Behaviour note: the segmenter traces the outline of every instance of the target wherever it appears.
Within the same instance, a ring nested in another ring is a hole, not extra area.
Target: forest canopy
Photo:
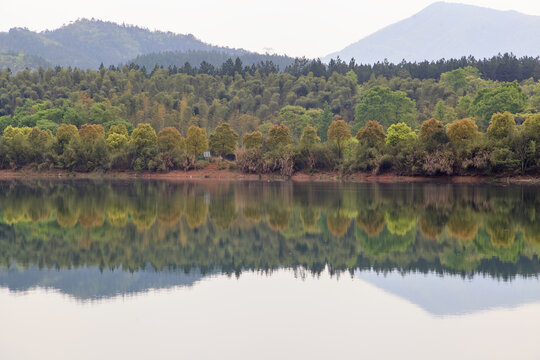
[[[156,68],[149,72],[135,64],[92,70],[59,67],[12,73],[8,70],[0,71],[0,167],[11,168],[30,166],[46,169],[56,168],[83,171],[116,169],[157,170],[186,169],[196,166],[203,152],[208,150],[220,158],[237,155],[237,166],[245,171],[278,172],[288,176],[296,171],[338,170],[345,171],[393,172],[414,175],[521,173],[538,171],[540,154],[538,126],[540,105],[539,59],[519,58],[506,54],[481,61],[470,58],[437,62],[363,65],[333,61],[326,65],[317,60],[298,59],[282,72],[270,62],[244,66],[240,58],[229,59],[219,67],[209,66]],[[381,125],[385,141],[375,143],[362,140],[374,127],[373,121]],[[489,129],[499,126],[501,116],[513,124],[504,136],[489,136]],[[260,133],[260,145],[244,147],[241,140]],[[167,142],[167,146],[158,144],[157,138]],[[279,134],[283,140],[274,139],[272,134]],[[434,133],[422,134],[423,127]]]

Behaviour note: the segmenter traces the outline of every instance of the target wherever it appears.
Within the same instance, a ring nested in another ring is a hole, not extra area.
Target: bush
[[[246,148],[237,148],[236,153],[236,165],[241,172],[248,173],[264,173],[268,171],[266,164],[263,158],[262,151],[258,148],[244,149]]]

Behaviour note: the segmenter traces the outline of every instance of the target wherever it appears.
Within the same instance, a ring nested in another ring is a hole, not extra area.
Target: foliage
[[[222,123],[215,129],[214,133],[210,135],[209,140],[209,146],[211,151],[219,156],[225,156],[230,154],[234,154],[235,150],[237,146],[239,136],[235,131],[231,129],[228,123]]]
[[[471,104],[472,112],[477,115],[482,119],[482,124],[486,124],[491,118],[493,114],[506,112],[517,113],[523,110],[527,102],[527,98],[522,89],[516,81],[509,83],[503,83],[499,86],[493,89],[485,88],[479,91]]]
[[[388,87],[375,86],[367,91],[362,97],[360,103],[356,106],[355,113],[355,121],[357,125],[364,126],[369,120],[373,120],[377,121],[386,127],[399,122],[404,122],[410,126],[414,126],[415,112],[415,104],[404,92],[396,91],[391,91]]]
[[[242,144],[244,148],[249,149],[258,149],[262,147],[263,141],[263,136],[261,132],[259,131],[255,131],[250,133],[246,133],[242,138]]]
[[[191,125],[188,130],[186,140],[186,149],[188,154],[195,159],[204,152],[208,150],[208,143],[206,135],[206,129],[198,127],[194,125]]]
[[[283,147],[287,145],[292,143],[292,139],[289,132],[289,128],[285,125],[281,124],[282,125],[275,125],[269,128],[268,137],[266,140],[266,145],[270,151],[278,150]]]
[[[328,140],[333,142],[336,144],[338,152],[338,158],[341,159],[342,157],[343,147],[346,141],[351,138],[351,134],[349,129],[346,123],[342,120],[334,120],[331,124],[328,130],[327,136]]]
[[[417,136],[407,124],[400,122],[390,126],[387,131],[386,144],[393,147],[400,145],[404,145],[409,144],[415,140]]]

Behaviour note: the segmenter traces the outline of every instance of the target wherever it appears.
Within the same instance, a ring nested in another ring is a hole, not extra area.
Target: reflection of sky
[[[238,278],[224,275],[212,276],[189,287],[183,286],[149,291],[128,297],[114,297],[107,301],[80,302],[54,291],[46,291],[40,287],[23,293],[0,289],[0,359],[160,359],[164,358],[193,359],[339,359],[343,358],[408,359],[537,359],[540,349],[538,338],[538,320],[540,316],[540,304],[527,304],[510,309],[500,308],[457,316],[434,316],[408,301],[382,290],[365,280],[343,274],[339,279],[324,272],[319,276],[299,276],[290,270],[278,270],[268,274],[245,272]]]
[[[491,277],[477,276],[470,278],[464,278],[454,275],[446,275],[413,273],[403,274],[392,272],[385,274],[378,274],[373,271],[356,271],[355,276],[374,285],[387,292],[400,297],[420,307],[434,315],[445,315],[464,314],[502,307],[510,308],[529,303],[540,303],[540,280],[536,278],[517,277],[508,281],[499,280]]]

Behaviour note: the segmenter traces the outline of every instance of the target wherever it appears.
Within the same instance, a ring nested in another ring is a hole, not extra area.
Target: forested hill
[[[46,68],[52,65],[43,58],[38,56],[21,53],[13,53],[1,54],[0,52],[0,69],[8,68],[15,73],[22,70],[27,69],[37,69],[40,67]]]
[[[205,63],[216,68],[227,62],[231,57],[231,53],[226,51],[221,51],[191,50],[186,52],[178,51],[170,51],[140,55],[135,58],[131,62],[149,70],[153,69],[157,65],[161,67],[167,68],[171,67],[182,68],[188,63],[193,67],[202,68],[204,73]],[[239,58],[242,63],[249,66],[261,63],[271,62],[278,69],[283,70],[294,63],[295,59],[287,56],[281,55],[260,54],[251,52],[245,52],[233,58]]]
[[[501,11],[468,5],[439,2],[429,6],[414,16],[384,28],[324,58],[326,62],[338,56],[345,61],[353,58],[362,63],[375,63],[384,59],[397,63],[404,59],[408,61],[417,61],[455,58],[471,55],[477,58],[491,57],[500,53],[511,52],[519,56],[537,56],[540,48],[540,17],[521,14],[514,11]]]
[[[126,62],[142,54],[169,51],[217,51],[239,57],[247,51],[209,45],[191,35],[174,34],[170,32],[152,31],[138,27],[115,24],[115,23],[96,20],[81,19],[55,30],[36,33],[24,28],[14,28],[6,32],[0,33],[0,53],[23,53],[39,56],[54,65],[69,66],[83,68],[98,68],[102,62],[107,66]]]

